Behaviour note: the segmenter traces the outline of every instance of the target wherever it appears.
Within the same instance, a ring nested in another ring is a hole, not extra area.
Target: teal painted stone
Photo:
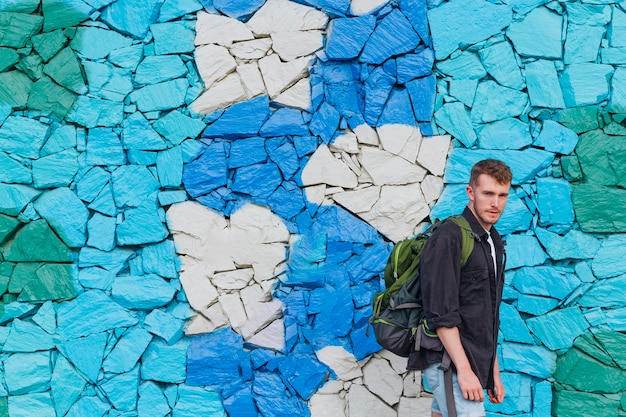
[[[477,54],[473,52],[466,51],[454,54],[449,58],[443,61],[437,62],[437,69],[444,74],[456,79],[480,79],[485,77],[487,73],[480,60]]]
[[[169,282],[158,276],[153,274],[148,274],[141,276],[118,276],[114,281],[111,294],[112,299],[118,303],[123,307],[135,310],[151,310],[168,304],[174,297],[176,290]]]
[[[106,395],[108,399],[116,410],[125,411],[133,411],[136,409],[138,396],[139,382],[140,384],[139,371],[140,367],[138,364],[132,371],[112,376],[111,378],[99,384],[99,385]]]
[[[626,341],[626,335],[619,332],[602,331],[594,334],[595,338],[597,339],[603,350],[605,350],[611,359],[611,363],[617,364],[622,370],[626,369],[626,356],[624,353],[623,346]]]
[[[157,309],[150,312],[146,317],[144,321],[144,325],[146,329],[155,335],[161,337],[169,346],[180,340],[183,335],[185,321],[174,317],[173,315]]]
[[[78,372],[90,382],[95,383],[98,379],[103,358],[104,352],[109,335],[108,333],[95,333],[80,338],[67,340],[60,343],[58,347],[60,352],[73,364]]]
[[[509,42],[499,42],[479,50],[478,52],[485,69],[500,85],[518,90],[524,89],[525,84],[519,68],[515,54]]]
[[[42,351],[31,353],[16,353],[8,357],[4,361],[4,370],[7,387],[10,395],[14,396],[47,391],[49,389],[52,372],[50,364],[50,351]]]
[[[600,307],[608,308],[613,307],[621,307],[626,305],[626,301],[620,296],[626,283],[626,275],[622,275],[614,278],[603,279],[594,283],[591,287],[578,301],[581,306],[589,308]]]
[[[495,5],[483,0],[454,0],[428,11],[428,19],[437,60],[444,59],[460,46],[474,44],[484,40],[499,33],[512,22],[512,11],[508,6],[500,5]]]
[[[576,145],[578,142],[578,136],[574,131],[552,120],[544,120],[540,134],[536,137],[533,143],[535,146],[540,147],[548,151],[568,155],[574,150]],[[563,161],[564,157],[560,160]]]
[[[563,18],[558,14],[544,7],[539,7],[529,13],[520,21],[514,21],[509,27],[506,33],[508,38],[511,40],[516,51],[519,55],[523,56],[552,59],[561,59],[562,55],[562,33]],[[537,42],[538,37],[543,41]]]
[[[109,55],[108,61],[117,66],[126,69],[135,70],[144,55],[144,48],[143,44],[136,44],[134,45],[128,46],[114,49]]]
[[[39,157],[39,152],[44,143],[49,130],[49,126],[30,118],[15,116],[10,116],[0,128],[0,148],[5,152],[21,156],[26,158],[35,159]]]
[[[522,313],[526,313],[535,316],[540,316],[554,309],[560,304],[560,300],[546,297],[522,294],[520,294],[517,301],[517,310]]]
[[[4,182],[13,183],[32,184],[32,177],[31,170],[3,152],[0,152],[0,181]],[[10,203],[10,201],[6,203]]]
[[[167,149],[167,145],[165,141],[152,127],[143,115],[139,112],[135,112],[124,120],[122,135],[122,140],[125,149],[156,151]]]
[[[52,301],[47,301],[41,306],[36,314],[32,318],[33,322],[35,323],[45,331],[50,334],[54,334],[56,330],[56,313]]]
[[[592,268],[595,275],[599,278],[605,278],[615,276],[626,273],[626,235],[616,234],[608,237],[603,243],[592,262]]]
[[[147,85],[154,84],[185,76],[188,72],[187,68],[181,58],[177,55],[161,55],[157,56],[148,56],[143,59],[137,68],[135,73],[134,82],[143,85]]]
[[[125,165],[126,158],[122,144],[118,136],[114,130],[106,128],[97,128],[89,130],[87,138],[86,155],[86,163],[92,165]]]
[[[607,98],[609,94],[609,83],[614,70],[612,66],[608,65],[591,63],[583,63],[579,64],[573,64],[566,66],[559,79],[561,86],[565,102],[568,107],[584,106],[599,103]]]
[[[103,417],[111,408],[110,404],[104,400],[96,396],[83,396],[73,405],[65,416],[66,417],[81,417],[86,416]]]
[[[114,217],[105,216],[99,213],[95,213],[88,222],[87,227],[88,238],[87,245],[105,251],[112,250],[116,244],[115,238],[116,220]]]
[[[95,267],[88,268],[80,268],[78,279],[81,285],[86,288],[106,290],[110,290],[112,284],[115,277],[115,273],[101,268]]]
[[[36,417],[52,416],[55,412],[50,395],[47,391],[42,393],[28,394],[8,397],[8,416],[15,417]]]
[[[615,331],[626,332],[626,308],[617,308],[619,309],[604,310],[603,312],[606,318],[606,323],[611,330]]]
[[[617,201],[626,201],[626,190],[620,188],[608,187],[599,185],[582,183],[574,185],[572,197],[577,220],[582,230],[591,233],[595,232],[608,233],[622,232],[626,231],[626,213],[614,204]]]
[[[37,55],[30,55],[21,58],[20,62],[15,66],[16,69],[21,71],[31,78],[31,79],[36,80],[43,76],[43,71],[44,67],[42,59]]]
[[[622,185],[622,179],[626,174],[626,168],[623,164],[626,159],[626,155],[622,156],[626,151],[626,141],[616,139],[615,137],[604,134],[601,130],[594,130],[580,136],[578,144],[576,148],[576,153],[587,183],[595,185]]]
[[[151,245],[147,245],[143,247],[141,254],[144,271],[147,273],[153,273],[166,278],[177,278],[180,265],[180,261],[176,255],[174,243],[172,240],[164,240],[163,242]]]
[[[569,231],[563,236],[545,229],[539,227],[535,229],[535,234],[548,254],[553,260],[575,259],[589,259],[593,258],[600,247],[601,241],[593,236],[574,229]]]
[[[129,35],[136,39],[142,39],[147,35],[150,24],[156,22],[162,2],[159,0],[149,0],[140,2],[136,2],[131,0],[119,0],[106,7],[102,12],[102,20],[121,33]]]
[[[537,193],[537,204],[539,212],[539,225],[545,227],[553,227],[563,231],[573,224],[574,220],[574,210],[571,199],[571,187],[570,183],[563,179],[546,177],[536,179]]]
[[[75,53],[69,47],[63,49],[52,58],[44,68],[44,72],[53,79],[60,85],[78,94],[84,94],[88,91],[81,70],[81,66]]]
[[[500,366],[501,371],[505,371],[517,373],[522,373],[544,379],[548,378],[553,374],[556,369],[556,363],[557,355],[553,352],[541,346],[505,342],[501,344],[500,356],[502,359]]]
[[[0,72],[3,72],[17,63],[20,59],[18,53],[14,49],[8,48],[0,48]]]
[[[175,146],[180,144],[185,139],[189,138],[194,139],[200,134],[205,127],[205,124],[199,119],[190,117],[177,110],[173,110],[157,120],[153,125],[153,128]]]
[[[114,31],[92,26],[82,26],[77,28],[76,33],[69,46],[82,56],[88,59],[95,60],[105,58],[113,51],[121,48],[130,46],[132,43],[132,39]]]
[[[55,348],[56,338],[43,330],[42,328],[32,322],[15,319],[12,325],[8,336],[2,348],[2,352],[22,352],[24,353],[40,351],[47,351]]]
[[[9,301],[5,299],[4,302],[9,304],[0,304],[4,307],[0,311],[0,313],[3,313],[0,319],[0,324],[5,324],[10,321],[16,318],[21,318],[27,316],[35,310],[37,306],[33,304],[29,303],[24,303],[13,301]]]
[[[121,208],[130,207],[138,207],[146,202],[147,198],[154,196],[160,185],[151,172],[145,166],[121,166],[112,172],[112,183],[114,196],[117,207]]]
[[[97,166],[91,169],[81,178],[77,181],[75,181],[76,187],[76,195],[82,200],[88,202],[92,202],[102,190],[105,185],[109,182],[111,177],[110,173],[101,167]]]
[[[449,84],[449,94],[468,107],[472,107],[475,96],[476,91],[478,84],[478,80],[466,79],[462,79],[458,80],[450,80],[448,84]]]
[[[150,31],[154,38],[154,50],[156,55],[179,54],[190,53],[195,50],[194,40],[195,36],[193,25],[189,25],[184,22],[171,22],[154,24],[150,26]]]
[[[622,67],[618,67],[615,71],[611,80],[611,90],[609,103],[606,110],[613,113],[626,113],[626,88],[623,86],[626,81],[626,72]]]
[[[126,332],[117,342],[114,348],[106,357],[103,362],[102,367],[105,372],[120,373],[130,372],[135,366],[152,340],[152,336],[145,328],[135,327]]]
[[[557,75],[556,69],[552,61],[542,60],[536,61],[527,63],[525,67],[526,71],[526,83],[531,104],[535,107],[556,108],[565,108],[565,103]]]
[[[73,262],[73,257],[71,251],[54,233],[45,220],[37,220],[26,225],[17,233],[13,240],[6,245],[3,249],[4,259],[9,261],[18,262],[35,262],[39,261],[52,262]]]
[[[137,106],[140,111],[145,112],[149,112],[159,110],[167,110],[176,108],[182,106],[185,102],[185,96],[189,86],[188,81],[184,78],[172,80],[157,84],[146,86],[135,91],[130,95],[131,99]]]
[[[504,119],[510,117],[515,117],[523,114],[528,105],[528,96],[526,93],[500,86],[494,81],[488,80],[480,83],[478,87],[474,104],[471,111],[471,118],[473,122],[480,123],[486,123]]]
[[[169,347],[165,342],[156,339],[151,342],[142,358],[141,376],[143,380],[150,380],[168,383],[181,383],[185,381],[186,377],[186,358],[188,341],[182,340]]]
[[[577,25],[569,23],[567,27],[567,31],[563,63],[566,64],[589,62],[596,62],[599,52],[600,45],[605,33],[605,28],[600,26],[584,25]]]
[[[542,316],[530,318],[525,321],[530,330],[545,346],[554,351],[571,348],[576,338],[584,333],[589,328],[589,324],[583,315],[579,307],[568,307],[570,308],[561,309],[550,312]]]
[[[0,12],[11,12],[26,13],[28,14],[34,12],[39,6],[41,0],[4,0],[0,5]]]
[[[21,223],[18,219],[8,216],[0,214],[0,243],[4,243],[13,233]],[[3,255],[6,256],[6,254]]]
[[[72,125],[63,125],[57,126],[53,125],[51,128],[51,133],[45,144],[40,152],[41,157],[64,151],[70,149],[75,148],[77,144],[77,134],[76,127]]]
[[[35,188],[51,188],[69,186],[78,170],[78,153],[73,149],[71,149],[51,155],[43,157],[34,161],[32,165],[32,171]]]
[[[521,149],[529,146],[532,142],[529,125],[516,118],[508,118],[500,120],[484,125],[478,129],[478,147],[482,149]]]
[[[43,23],[43,17],[35,15],[9,12],[0,12],[0,25],[3,29],[3,35],[0,39],[0,47],[3,46],[14,48],[23,48],[31,37],[41,31]]]
[[[161,388],[155,383],[151,381],[146,381],[141,384],[138,391],[139,397],[137,405],[137,417],[164,417],[171,412],[168,402]]]
[[[11,275],[11,279],[8,286],[8,291],[12,293],[20,293],[27,284],[31,280],[35,278],[37,269],[41,267],[42,264],[37,262],[23,262],[21,263],[15,264]]]
[[[533,345],[535,343],[524,321],[515,307],[506,303],[502,303],[500,306],[500,327],[504,341],[522,343]]]
[[[159,152],[156,161],[156,166],[160,184],[162,188],[177,188],[182,184],[183,166],[183,161],[182,150],[179,146],[165,151]]]
[[[34,50],[38,53],[45,63],[46,62],[56,55],[67,42],[68,40],[64,33],[64,31],[59,29],[60,30],[49,31],[36,35],[31,38]]]
[[[27,301],[68,300],[76,297],[77,293],[74,283],[77,277],[77,268],[71,264],[43,264],[36,272],[36,277],[28,282],[18,297],[18,301]]]
[[[546,260],[547,256],[536,237],[529,235],[511,235],[506,238],[507,246],[507,256],[506,269],[515,269],[524,266],[534,266],[543,264]]]
[[[525,267],[517,270],[511,284],[516,289],[521,293],[525,294],[542,296],[560,299],[564,299],[566,297],[580,285],[580,281],[574,274],[568,273],[551,266],[538,266],[534,267]]]
[[[80,294],[77,298],[66,303],[60,304],[57,310],[57,323],[59,336],[67,340],[104,332],[116,328],[133,326],[138,323],[138,319],[112,300],[102,292],[97,290],[91,290]]]
[[[173,415],[180,417],[194,417],[198,415],[208,415],[216,417],[226,417],[227,415],[224,409],[220,395],[216,392],[202,387],[193,387],[185,385],[180,385],[178,390],[179,398],[173,410]]]
[[[73,27],[87,19],[94,11],[91,6],[80,0],[42,0],[42,8],[44,19],[44,32],[49,32],[56,29]]]
[[[119,271],[123,265],[134,253],[133,249],[121,248],[117,248],[107,252],[92,248],[84,247],[80,250],[79,259],[79,267],[83,268],[96,266],[111,271]]]
[[[76,94],[56,84],[48,77],[43,77],[33,84],[29,95],[27,104],[29,108],[46,112],[50,112],[62,120],[68,113],[76,101]]]
[[[10,71],[8,72],[0,73],[0,102],[8,105],[12,107],[21,107],[25,106],[29,98],[30,91],[33,83],[26,75],[19,71]]]
[[[113,101],[87,97],[88,96],[78,96],[74,105],[67,115],[66,120],[89,128],[100,127],[114,127],[122,123],[123,119],[123,112],[124,106],[122,102]]]
[[[619,415],[620,401],[612,399],[600,394],[587,393],[579,391],[563,390],[555,390],[552,415],[556,417],[567,417],[575,415],[583,415],[586,417],[605,417],[608,415]]]
[[[556,381],[563,384],[570,386],[577,390],[598,393],[617,393],[626,389],[626,371],[615,367],[608,366],[588,355],[576,348],[572,348],[557,360],[557,369],[554,375]]]
[[[79,399],[82,392],[85,387],[86,383],[85,379],[81,376],[63,355],[59,355],[56,360],[51,380],[51,395],[54,402],[54,407],[57,415],[65,415],[72,405]]]
[[[440,109],[435,112],[434,117],[438,125],[444,129],[449,133],[456,138],[468,148],[473,147],[477,139],[477,135],[473,128],[469,113],[465,106],[460,102],[444,104]]]
[[[34,207],[41,216],[48,221],[49,224],[63,241],[70,247],[79,247],[83,246],[86,240],[86,224],[88,219],[89,213],[85,206],[69,188],[58,188],[44,193],[34,202]],[[64,207],[61,212],[58,207]]]

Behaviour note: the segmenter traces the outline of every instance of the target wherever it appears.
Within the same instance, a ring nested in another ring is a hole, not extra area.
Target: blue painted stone
[[[184,78],[177,79],[168,81],[143,87],[134,91],[130,96],[131,101],[136,104],[138,109],[143,112],[149,112],[161,110],[167,110],[174,109],[185,104],[185,97],[189,86],[188,81]]]
[[[484,149],[521,149],[526,147],[532,143],[532,138],[530,134],[530,129],[529,125],[516,118],[508,118],[496,121],[482,126],[478,131],[478,147]]]
[[[163,22],[176,19],[185,15],[190,14],[202,9],[201,3],[197,0],[174,0],[172,1],[164,2],[161,7],[159,11],[159,15],[158,22]]]
[[[181,22],[169,22],[167,23],[158,23],[150,26],[150,30],[154,37],[154,50],[157,55],[162,55],[182,53],[190,53],[195,50],[194,41],[195,35],[194,26]]]
[[[139,397],[137,404],[137,417],[164,417],[171,412],[170,408],[162,390],[157,384],[151,381],[146,381],[141,384],[138,391]]]
[[[66,116],[66,121],[75,123],[90,128],[99,127],[114,127],[122,123],[124,106],[122,102],[106,100],[84,96],[78,96],[75,103]]]
[[[532,180],[538,172],[550,166],[554,158],[554,154],[536,149],[530,148],[522,151],[512,150],[497,151],[481,150],[471,150],[456,148],[450,154],[447,164],[444,177],[444,182],[448,183],[467,184],[469,180],[469,169],[477,162],[483,159],[490,158],[500,159],[509,165],[513,174],[512,184],[521,184]]]
[[[179,145],[185,138],[196,138],[205,127],[205,123],[201,120],[197,118],[193,118],[186,115],[177,110],[173,110],[157,120],[153,125],[154,129],[173,145]]]
[[[237,19],[248,17],[256,12],[265,2],[261,0],[213,0],[212,4],[215,9],[230,17]]]
[[[127,209],[124,214],[124,219],[117,227],[116,232],[117,244],[121,246],[130,245],[142,245],[160,242],[169,235],[166,227],[164,221],[157,210],[156,201],[146,201],[146,203],[139,207],[134,209]]]
[[[501,343],[501,356],[500,367],[501,371],[506,371],[525,374],[545,379],[551,376],[556,369],[556,354],[541,346],[535,346],[512,343]]]
[[[431,74],[434,63],[434,50],[427,48],[416,53],[406,54],[401,56],[396,59],[397,71],[397,81],[399,84],[403,84],[415,78],[419,78],[427,76]]]
[[[247,385],[229,397],[223,399],[224,407],[228,414],[233,416],[237,415],[256,416],[259,414],[255,404],[251,387]]]
[[[79,417],[86,416],[103,417],[112,406],[108,403],[96,396],[83,396],[71,407],[65,417]]]
[[[349,117],[356,113],[360,114],[363,107],[363,99],[361,91],[361,85],[352,80],[352,81],[333,83],[326,84],[325,89],[325,104],[328,104],[335,108],[343,117]],[[340,128],[345,130],[345,120],[341,120]]]
[[[416,106],[420,106],[414,100],[419,100],[424,98],[420,86],[414,84],[417,80],[410,83],[415,88],[411,88],[407,85],[407,89],[394,89],[391,93],[382,113],[378,120],[377,126],[380,127],[389,124],[399,124],[411,126],[417,126],[415,119],[416,115],[419,111],[414,114],[412,110],[411,102]],[[415,93],[410,92],[415,91]]]
[[[472,122],[467,109],[461,102],[454,102],[445,104],[435,112],[434,116],[437,124],[457,139],[468,148],[473,147],[477,139],[477,135],[473,128]]]
[[[88,238],[87,245],[106,251],[113,249],[116,245],[115,238],[116,218],[105,216],[98,213],[95,213],[89,221],[87,225]]]
[[[265,139],[260,137],[253,137],[255,138],[240,139],[235,141],[230,145],[230,149],[228,163],[228,167],[231,169],[255,164],[265,162],[267,159],[267,153],[265,147]]]
[[[324,384],[330,369],[319,361],[310,347],[302,348],[303,344],[296,346],[296,350],[286,357],[279,366],[280,374],[302,399],[307,400]]]
[[[184,321],[176,318],[170,314],[159,310],[152,310],[146,317],[144,321],[144,325],[146,329],[155,335],[161,337],[169,345],[176,343],[182,337],[183,333]]]
[[[533,334],[538,337],[545,346],[554,351],[564,349],[568,349],[572,347],[576,338],[584,333],[589,328],[589,324],[584,317],[579,307],[568,307],[570,308],[560,309],[541,316],[527,319],[526,323]]]
[[[477,123],[486,123],[504,119],[510,117],[520,116],[525,112],[528,105],[528,97],[526,93],[522,92],[498,85],[495,81],[488,80],[480,83],[478,87],[474,104],[471,111],[471,120]]]
[[[135,112],[124,120],[121,138],[125,149],[156,151],[167,149],[167,145],[163,138],[158,133],[154,131],[150,124],[140,112]]]
[[[342,60],[356,58],[360,53],[376,25],[376,19],[372,14],[353,18],[340,18],[332,19],[328,28],[327,39],[325,53],[328,58],[334,60]]]
[[[534,266],[543,264],[547,258],[546,254],[543,250],[536,237],[529,235],[511,235],[506,238],[507,246],[507,260],[506,265],[507,269],[513,269],[524,266]]]
[[[557,75],[556,69],[552,61],[542,60],[526,63],[526,83],[531,104],[535,107],[556,108],[565,108],[565,103]]]
[[[140,381],[139,374],[140,366],[136,366],[132,371],[112,376],[110,379],[100,382],[99,381],[99,386],[105,394],[115,409],[122,411],[133,411],[136,409],[138,396],[138,390]]]
[[[537,188],[537,204],[539,212],[539,226],[553,226],[558,228],[561,226],[570,226],[574,221],[574,211],[571,198],[571,187],[570,183],[563,179],[546,177],[548,178],[538,178],[536,182]]]
[[[205,129],[202,136],[210,138],[220,138],[233,139],[249,137],[258,135],[259,131],[267,119],[270,113],[268,96],[264,95],[253,99],[239,103],[234,104],[220,114],[218,118]]]
[[[119,303],[123,307],[136,310],[151,310],[165,305],[171,301],[175,294],[176,290],[165,280],[153,274],[147,274],[142,276],[118,276],[114,281],[111,294],[112,299]]]
[[[308,0],[304,3],[321,10],[325,13],[332,16],[344,16],[348,13],[350,6],[350,0]],[[225,0],[217,0],[220,1],[227,1]]]
[[[127,327],[135,325],[138,321],[137,317],[132,316],[129,312],[121,307],[102,292],[97,290],[91,290],[80,294],[73,300],[60,304],[57,310],[57,317],[58,335],[64,339],[67,340],[104,332],[119,327]]]
[[[311,227],[311,233],[325,233],[330,241],[350,241],[356,243],[370,244],[378,242],[381,238],[375,228],[364,222],[342,208],[337,206],[326,206],[319,209],[317,220]]]
[[[314,136],[294,136],[293,139],[297,155],[301,158],[307,155],[314,153],[317,148],[319,144],[318,138]]]
[[[126,165],[115,169],[112,173],[112,187],[117,207],[121,208],[130,207],[138,207],[146,202],[146,200],[154,196],[160,185],[151,172],[145,166],[131,165]]]
[[[108,333],[94,333],[84,337],[66,340],[60,343],[58,347],[60,351],[75,367],[78,372],[90,382],[95,383],[98,379],[106,345],[108,338]]]
[[[291,179],[296,173],[300,167],[297,149],[291,142],[286,141],[275,149],[269,149],[268,152],[269,157],[277,164],[285,180]],[[317,143],[316,139],[315,143]]]
[[[479,42],[499,33],[511,23],[512,17],[511,7],[504,5],[495,5],[483,0],[453,0],[439,7],[433,8],[428,11],[428,19],[435,52],[438,60],[443,60],[459,47]]]
[[[54,415],[55,411],[50,395],[47,391],[42,393],[38,393],[13,396],[8,397],[8,415],[15,417],[51,416]]]
[[[178,389],[178,400],[173,410],[172,415],[179,417],[195,417],[199,415],[203,415],[219,417],[226,417],[226,413],[223,407],[221,397],[217,392],[204,388],[184,385],[180,385]]]
[[[45,192],[35,201],[34,206],[37,211],[49,224],[66,244],[70,247],[80,247],[84,245],[86,240],[86,226],[89,213],[87,209],[84,205],[69,188],[59,188]],[[63,211],[58,210],[59,207],[63,207]]]
[[[106,7],[102,12],[101,19],[119,32],[123,34],[129,35],[136,39],[142,39],[147,35],[150,25],[156,22],[162,2],[158,0],[149,0],[144,2],[138,3],[128,0],[119,0]]]
[[[10,395],[14,396],[19,395],[46,391],[49,389],[52,372],[50,364],[50,351],[43,351],[31,353],[16,353],[8,357],[4,361],[4,372],[8,391]]]
[[[227,184],[227,161],[223,142],[214,142],[204,150],[200,156],[192,162],[185,165],[183,172],[183,182],[187,191],[191,196],[196,197],[207,193]]]
[[[478,50],[483,65],[486,70],[500,85],[518,90],[525,88],[525,83],[520,71],[515,54],[509,42],[500,42]]]
[[[138,327],[134,327],[122,335],[111,352],[106,357],[102,365],[102,369],[106,372],[119,373],[123,373],[128,372],[133,369],[149,344],[152,340],[152,336],[146,329]]]
[[[32,322],[15,319],[5,342],[2,348],[3,352],[28,352],[45,351],[53,349],[56,343],[56,338],[42,329],[42,328]]]
[[[517,304],[517,308],[519,312],[526,313],[535,316],[540,316],[554,309],[560,304],[560,300],[552,298],[537,296],[532,295],[520,294],[518,298]]]
[[[33,119],[25,117],[9,116],[0,128],[0,148],[5,152],[32,159],[39,158],[39,152],[44,144],[50,127]]]
[[[51,395],[54,402],[54,407],[57,415],[65,415],[70,408],[80,397],[81,393],[85,387],[86,383],[85,379],[79,374],[64,356],[59,355],[56,360],[51,380]]]
[[[563,61],[566,65],[568,64],[584,62],[595,62],[598,56],[598,52],[602,39],[605,34],[605,28],[586,24],[581,25],[569,23],[567,27],[567,31]]]
[[[367,41],[360,56],[359,61],[365,63],[379,65],[392,56],[402,54],[410,51],[417,47],[420,42],[420,37],[415,31],[410,23],[400,10],[394,8],[390,13],[383,18],[378,24],[376,28]]]
[[[184,339],[171,346],[155,338],[150,344],[142,357],[141,378],[144,380],[150,380],[168,383],[183,383],[187,376],[187,383],[189,376],[186,370],[186,355],[189,342]]]
[[[561,59],[562,55],[562,16],[544,7],[539,7],[526,15],[523,20],[512,22],[507,31],[507,36],[512,42],[517,53],[523,56],[540,57],[551,59]],[[538,37],[542,38],[542,42],[537,42]]]
[[[375,126],[387,100],[396,82],[396,78],[386,73],[381,67],[376,67],[369,75],[365,81],[365,107],[364,114],[365,120],[370,126]]]
[[[86,158],[87,164],[94,165],[121,165],[125,164],[126,160],[123,147],[117,134],[112,129],[104,128],[90,129],[87,137]]]
[[[426,0],[401,0],[399,3],[400,10],[409,21],[422,40],[423,44],[430,46],[431,44],[430,33],[428,25],[427,10],[427,4]]]
[[[570,154],[574,149],[578,141],[578,137],[574,131],[552,120],[544,120],[541,132],[535,139],[533,144],[538,147],[544,148],[547,151],[559,153],[565,155]]]
[[[605,278],[615,276],[621,274],[626,273],[626,245],[626,236],[618,234],[609,236],[606,240],[604,240],[601,247],[594,258],[591,265],[595,276],[599,278]]]
[[[305,136],[310,134],[307,126],[303,118],[302,112],[293,108],[280,108],[272,114],[270,116],[263,125],[260,130],[260,135],[264,137],[284,136],[288,135]]]
[[[271,194],[281,183],[283,179],[277,166],[270,161],[265,163],[243,167],[236,169],[231,187],[231,190],[238,193],[249,195],[255,197],[259,197],[263,198]]]
[[[566,297],[580,285],[580,281],[575,274],[564,272],[555,267],[547,266],[539,266],[535,267],[525,267],[517,270],[511,285],[520,292],[525,294],[542,296],[560,299],[562,300]]]
[[[288,190],[282,186],[276,189],[272,195],[267,198],[267,202],[271,210],[278,215],[286,219],[290,219],[294,217],[305,209],[305,199],[301,189],[297,187],[293,187],[293,189]]]
[[[609,83],[614,71],[613,67],[609,65],[589,63],[567,65],[559,79],[561,86],[565,103],[569,107],[577,107],[599,103],[609,97]]]
[[[210,385],[223,388],[234,383],[240,378],[240,366],[250,366],[244,363],[249,361],[249,353],[244,351],[242,337],[229,328],[225,328],[206,334],[196,336],[190,339],[187,362],[187,385]]]

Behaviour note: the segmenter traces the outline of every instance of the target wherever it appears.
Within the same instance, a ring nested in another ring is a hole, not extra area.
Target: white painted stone
[[[214,303],[213,305],[209,306],[203,314],[205,315],[214,326],[214,329],[222,328],[228,325],[228,318],[222,308],[221,303]]]
[[[422,417],[420,416],[429,417],[431,414],[432,398],[427,397],[415,398],[411,398],[401,397],[398,408],[398,417]]]
[[[389,0],[352,0],[351,3],[350,10],[351,14],[356,16],[365,15],[389,3]]]
[[[247,340],[248,343],[256,346],[274,350],[280,352],[284,352],[285,348],[284,329],[284,321],[282,318],[276,320]]]
[[[420,371],[408,371],[403,377],[403,397],[415,398],[420,396],[422,391],[421,392],[422,375]]]
[[[185,334],[189,336],[194,335],[208,333],[216,329],[215,327],[207,318],[200,314],[195,314],[191,319],[187,320],[187,322],[184,330]]]
[[[421,183],[421,189],[425,199],[425,201],[429,206],[435,202],[440,197],[443,187],[443,178],[437,176],[431,175],[427,175]]]
[[[231,229],[241,231],[246,233],[250,242],[259,243],[265,243],[288,242],[290,237],[290,233],[282,220],[268,208],[255,204],[246,204],[231,214],[230,219],[230,223]]]
[[[205,92],[191,104],[191,108],[195,113],[203,115],[209,114],[217,110],[225,108],[235,103],[246,100],[247,96],[238,74],[233,73],[217,83]]]
[[[275,32],[270,35],[273,43],[272,49],[278,54],[283,61],[290,61],[299,57],[310,55],[322,48],[324,41],[323,32],[315,30],[310,31]]]
[[[377,354],[381,357],[387,360],[394,371],[399,375],[403,374],[407,372],[407,358],[399,356],[389,351],[383,349]]]
[[[334,379],[333,380],[329,380],[321,387],[317,390],[316,394],[340,394],[344,389],[344,385],[345,381],[342,381]]]
[[[330,367],[340,380],[348,381],[362,376],[363,374],[360,367],[353,354],[347,351],[342,346],[327,346],[315,352],[318,360]]]
[[[197,264],[195,268],[181,271],[180,276],[180,280],[189,303],[195,310],[202,313],[206,311],[209,306],[217,301],[219,295],[217,290],[211,281],[203,264]]]
[[[314,204],[321,205],[325,199],[326,193],[326,184],[321,184],[315,185],[305,187],[305,195],[308,201]]]
[[[247,21],[247,25],[256,35],[267,35],[278,32],[302,31],[311,30],[320,30],[325,28],[329,19],[326,14],[311,7],[299,4],[286,0],[269,0]]]
[[[353,154],[358,154],[360,150],[359,149],[359,144],[358,139],[356,133],[348,131],[346,133],[336,137],[329,145],[330,150],[334,152],[345,152]]]
[[[217,45],[204,45],[197,48],[194,53],[196,64],[200,75],[205,85],[205,89],[210,89],[216,82],[224,78],[229,74],[233,72],[237,66],[235,59],[231,56],[227,48]]]
[[[357,158],[352,159],[354,158],[351,157],[355,155],[351,155],[345,152],[341,152],[341,160],[353,171],[357,177],[361,175],[362,171]]]
[[[301,180],[304,186],[319,184],[325,184],[333,186],[338,186],[346,188],[354,188],[358,185],[357,176],[344,163],[333,156],[327,145],[321,145],[310,158],[301,175]]]
[[[367,145],[378,146],[380,142],[379,141],[378,135],[375,129],[365,123],[355,128],[354,132],[357,136],[358,141],[360,144]]]
[[[443,176],[447,158],[450,149],[451,139],[450,135],[443,135],[441,136],[437,136],[427,137],[423,139],[417,159],[417,162],[433,174],[439,176]]]
[[[397,417],[396,411],[362,385],[352,384],[348,395],[349,417],[361,417],[365,416],[386,417]]]
[[[243,268],[230,271],[218,273],[215,273],[211,281],[219,290],[230,290],[241,289],[247,286],[248,283],[253,279],[254,271],[252,268]]]
[[[245,311],[238,293],[236,291],[235,293],[223,294],[219,296],[219,302],[222,308],[228,319],[229,323],[232,328],[237,329],[244,325],[247,321],[247,317]]]
[[[356,214],[362,213],[370,211],[379,199],[380,195],[381,187],[375,186],[371,186],[356,190],[333,194],[332,198],[338,204],[345,208],[349,211]]]
[[[199,238],[206,236],[206,231],[213,230],[226,229],[228,225],[226,219],[219,213],[195,201],[186,201],[178,204],[171,205],[166,214],[168,229],[172,232],[179,232]]]
[[[257,60],[267,55],[272,45],[272,40],[269,38],[263,38],[247,41],[233,43],[230,49],[231,54],[235,57],[242,60]]]
[[[273,100],[274,103],[279,104],[283,106],[297,108],[306,111],[311,111],[311,93],[310,78],[306,77],[301,79],[294,85],[283,92],[274,99]]]
[[[382,145],[383,149],[391,153],[402,157],[411,163],[415,162],[417,157],[422,139],[422,135],[418,128],[412,126],[400,124],[387,124],[377,128],[378,136]]]
[[[236,19],[221,15],[201,11],[197,13],[195,45],[217,44],[225,46],[230,46],[233,42],[254,39],[253,33],[245,24]]]
[[[247,340],[255,334],[275,320],[282,317],[283,304],[279,299],[268,300],[265,294],[259,285],[255,284],[245,288],[240,291],[240,296],[247,314],[248,320],[239,330],[243,338]],[[284,342],[284,333],[282,337]]]
[[[265,93],[265,85],[257,63],[253,62],[248,64],[241,64],[237,66],[236,71],[240,78],[247,97],[249,99]]]
[[[423,180],[427,172],[425,169],[387,151],[368,146],[364,146],[361,150],[359,161],[361,165],[369,174],[373,179],[375,185],[401,185],[419,182]]]
[[[301,79],[307,77],[312,58],[308,57],[303,57],[287,62],[282,62],[277,54],[272,54],[263,58],[258,61],[261,72],[270,98],[274,99],[281,93]]]
[[[403,389],[403,380],[390,365],[386,359],[378,358],[373,358],[363,367],[364,383],[368,390],[382,399],[389,405],[393,406],[398,403]]]
[[[314,394],[309,401],[309,409],[311,417],[346,417],[346,400],[337,394]]]

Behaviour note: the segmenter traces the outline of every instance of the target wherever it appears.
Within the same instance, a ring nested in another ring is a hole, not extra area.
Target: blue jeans
[[[433,394],[432,412],[440,414],[444,417],[448,417],[445,388],[444,385],[444,372],[438,368],[442,363],[437,363],[430,366],[423,371],[423,375],[430,386]],[[455,403],[458,417],[485,417],[485,411],[483,402],[466,400],[463,396],[459,386],[456,373],[453,373],[453,390]]]

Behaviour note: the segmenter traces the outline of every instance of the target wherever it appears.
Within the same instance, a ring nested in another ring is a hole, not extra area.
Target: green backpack
[[[373,300],[373,313],[370,322],[373,327],[377,342],[384,348],[400,356],[408,357],[416,342],[419,343],[419,339],[416,335],[423,313],[419,275],[419,267],[422,251],[430,235],[446,221],[452,221],[461,228],[462,235],[461,266],[465,265],[474,247],[475,236],[468,222],[461,216],[453,216],[441,221],[437,221],[424,232],[414,237],[399,242],[395,244],[390,255],[384,271],[384,280],[386,289],[376,294]],[[436,338],[436,334],[430,332],[424,327],[424,334]]]

